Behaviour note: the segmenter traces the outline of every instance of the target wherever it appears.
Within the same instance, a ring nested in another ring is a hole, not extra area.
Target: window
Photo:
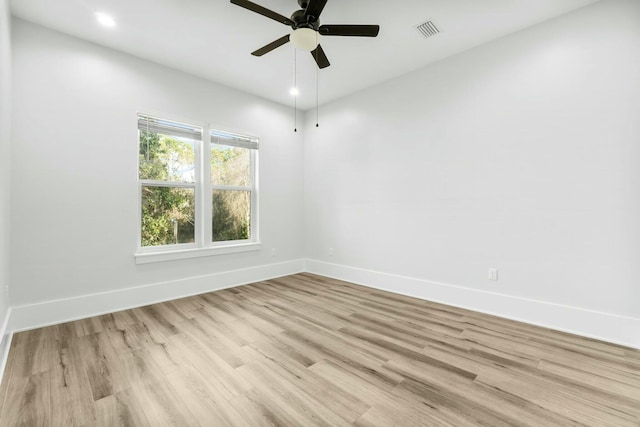
[[[258,146],[257,140],[235,134],[214,130],[210,130],[210,158],[212,201],[212,232],[211,237],[213,242],[235,241],[251,239],[254,232],[251,219],[255,214],[255,208],[256,204],[254,187],[255,175],[255,157]]]
[[[138,249],[135,262],[142,263],[259,249],[257,223],[258,204],[256,183],[258,139],[250,136],[177,122],[147,115],[138,114],[139,158],[138,162],[140,211]],[[203,135],[209,135],[208,144],[203,144]]]
[[[141,203],[141,247],[172,245],[195,242],[196,167],[195,162],[196,142],[202,140],[202,129],[200,128],[139,115],[138,123],[139,135],[139,172]]]

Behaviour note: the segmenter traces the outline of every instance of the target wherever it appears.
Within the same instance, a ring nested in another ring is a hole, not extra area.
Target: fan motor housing
[[[294,29],[303,28],[309,28],[313,29],[317,31],[321,22],[317,19],[313,21],[307,19],[305,10],[296,10],[291,16],[291,20],[295,23]],[[313,17],[308,17],[311,18]]]

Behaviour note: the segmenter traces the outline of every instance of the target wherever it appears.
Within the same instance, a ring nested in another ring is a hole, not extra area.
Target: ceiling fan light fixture
[[[318,32],[313,29],[309,28],[300,28],[293,30],[290,36],[290,39],[294,46],[299,49],[310,52],[314,50],[318,46],[319,42],[319,37]]]
[[[284,16],[257,4],[250,0],[230,0],[231,3],[253,12],[274,20],[291,28],[293,31],[251,53],[254,56],[262,56],[290,42],[298,49],[310,52],[319,69],[323,69],[331,65],[320,43],[320,36],[367,37],[377,37],[380,29],[379,25],[320,25],[320,16],[328,0],[297,0],[301,9],[294,11],[290,18]]]

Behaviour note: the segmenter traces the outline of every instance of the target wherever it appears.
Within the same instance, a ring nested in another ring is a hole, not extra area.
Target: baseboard
[[[354,283],[373,288],[472,310],[557,330],[608,342],[640,349],[640,319],[540,301],[430,281],[313,260],[306,260],[306,267],[308,272]]]
[[[640,349],[640,319],[474,289],[319,261],[310,259],[292,261],[206,275],[107,292],[14,307],[9,309],[4,320],[0,345],[0,374],[3,370],[11,339],[11,333],[80,319],[247,284],[298,273],[305,271],[354,283],[373,288],[459,307],[600,340]]]
[[[233,287],[298,273],[305,271],[305,260],[295,260],[287,262],[265,265],[238,270],[222,272],[204,276],[194,277],[113,291],[43,302],[35,304],[12,307],[9,328],[12,333],[66,322],[166,301]]]
[[[12,310],[11,308],[8,308],[2,323],[0,327],[0,384],[1,384],[5,370],[6,365],[13,335],[12,331],[9,328],[9,320],[11,316]]]

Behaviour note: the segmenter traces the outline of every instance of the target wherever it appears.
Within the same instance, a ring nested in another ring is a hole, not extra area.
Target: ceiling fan
[[[325,36],[344,36],[367,37],[376,37],[379,32],[379,25],[320,25],[319,17],[328,0],[297,0],[301,9],[296,11],[288,18],[259,5],[247,0],[231,0],[231,3],[240,6],[291,27],[294,31],[253,52],[253,56],[261,56],[291,41],[297,48],[311,52],[319,68],[326,68],[331,64],[319,43],[318,34]]]

